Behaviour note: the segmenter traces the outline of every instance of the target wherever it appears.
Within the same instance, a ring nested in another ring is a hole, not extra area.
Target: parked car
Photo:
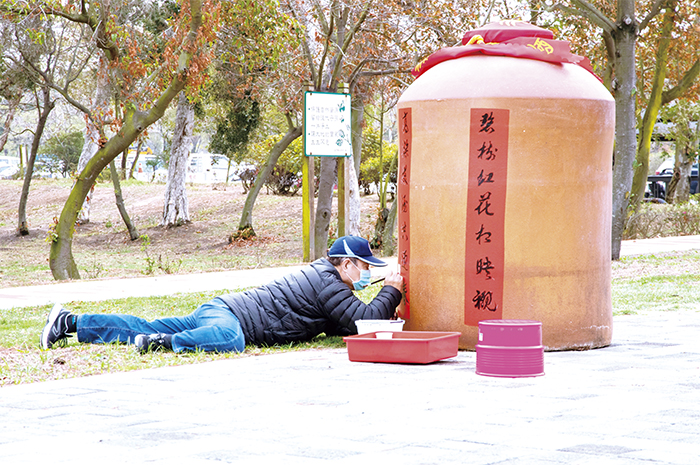
[[[675,163],[675,162],[674,158],[666,158],[659,166],[656,170],[654,174],[659,175],[663,172],[669,169],[673,171]]]
[[[18,172],[18,166],[10,165],[5,165],[0,167],[0,179],[12,179],[14,175]]]
[[[651,197],[665,200],[667,185],[673,175],[674,170],[674,166],[665,166],[662,164],[654,176],[650,176],[647,184],[646,197]],[[691,168],[690,194],[698,194],[698,179],[699,163],[694,163]],[[661,180],[657,179],[660,175],[667,178]]]

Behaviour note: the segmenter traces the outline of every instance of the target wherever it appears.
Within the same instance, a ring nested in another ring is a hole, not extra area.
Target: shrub
[[[291,196],[295,195],[302,186],[302,176],[303,150],[301,138],[296,138],[280,156],[276,164],[265,183],[266,188],[273,194]],[[247,158],[257,169],[257,173],[261,172],[271,150],[282,138],[283,134],[279,134],[270,136],[264,140],[251,146],[249,150],[249,155]]]
[[[384,180],[390,183],[396,184],[397,178],[398,165],[397,161],[398,149],[396,143],[388,143],[382,140],[382,150],[383,154],[381,164],[380,161],[380,136],[377,130],[368,128],[364,132],[364,140],[362,150],[362,159],[358,179],[360,187],[366,194],[370,194],[372,190],[372,185],[376,187],[377,192],[381,192],[380,183],[382,179],[381,175],[384,174]]]
[[[644,204],[628,219],[623,238],[624,240],[674,236],[695,235],[700,234],[700,206],[698,202],[698,196],[694,196],[690,202],[670,205],[666,204]]]

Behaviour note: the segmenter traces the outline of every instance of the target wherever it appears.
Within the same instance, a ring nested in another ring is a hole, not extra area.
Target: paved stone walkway
[[[536,465],[543,464],[698,465],[700,459],[700,312],[689,310],[614,317],[613,345],[592,351],[545,353],[545,376],[533,378],[494,378],[475,375],[475,352],[461,352],[453,359],[427,365],[376,364],[349,362],[346,350],[307,351],[218,361],[204,364],[146,370],[0,388],[0,464],[46,463],[261,464],[508,464]],[[642,253],[655,253],[655,249],[637,244]],[[676,243],[671,251],[688,246],[688,242]],[[83,294],[72,292],[73,300],[82,300]],[[698,238],[689,248],[700,248]]]
[[[616,317],[613,346],[590,351],[545,353],[545,376],[533,378],[494,378],[475,375],[475,353],[462,351],[456,358],[428,365],[404,365],[349,362],[346,350],[309,351],[219,361],[207,363],[0,388],[0,462],[10,464],[47,463],[262,464],[509,464],[599,464],[644,465],[654,464],[697,465],[700,459],[700,313],[687,311]]]

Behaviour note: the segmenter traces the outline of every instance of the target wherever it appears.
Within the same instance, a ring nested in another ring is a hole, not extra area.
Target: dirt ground
[[[277,266],[302,263],[301,196],[285,197],[268,195],[263,188],[253,213],[253,223],[258,237],[251,241],[228,243],[228,236],[236,230],[245,200],[241,185],[187,185],[187,192],[191,222],[184,226],[167,229],[159,226],[163,210],[164,184],[153,184],[129,181],[122,186],[127,211],[142,237],[131,242],[115,204],[114,190],[111,183],[99,183],[95,189],[89,224],[78,226],[73,243],[73,253],[83,279],[101,279],[119,277],[137,277],[170,273],[190,273]],[[27,211],[30,232],[28,236],[17,236],[18,207],[22,181],[0,180],[0,288],[54,283],[48,263],[49,245],[45,240],[54,218],[59,216],[71,187],[71,180],[50,180],[32,179]],[[646,260],[626,260],[612,263],[612,278],[628,278],[654,274],[673,275],[700,271],[700,261],[692,254],[680,259],[672,253]],[[362,196],[362,236],[372,237],[378,209],[377,195]]]
[[[287,197],[273,196],[261,191],[253,213],[253,223],[257,236],[254,240],[229,243],[228,238],[237,228],[245,198],[241,185],[187,185],[187,192],[191,222],[183,226],[167,229],[159,226],[163,210],[164,184],[152,184],[129,181],[122,186],[126,209],[142,238],[131,242],[116,206],[112,183],[97,184],[93,197],[89,223],[77,227],[73,243],[73,253],[83,279],[130,277],[168,273],[187,273],[276,266],[302,262],[301,196]],[[0,287],[52,283],[53,279],[48,265],[49,243],[45,240],[54,219],[59,216],[71,187],[71,180],[38,180],[32,180],[27,210],[30,235],[22,236],[17,235],[19,199],[23,181],[0,180]],[[367,237],[372,234],[378,206],[377,195],[362,197],[362,234]]]

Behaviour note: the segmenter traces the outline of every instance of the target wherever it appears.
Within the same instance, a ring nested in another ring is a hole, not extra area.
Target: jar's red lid
[[[553,39],[554,35],[552,31],[531,24],[523,21],[506,20],[487,24],[479,28],[467,32],[462,39],[462,45],[467,45],[472,38],[476,36],[481,36],[486,43],[500,43],[518,37],[538,37],[546,39]]]
[[[462,41],[464,45],[444,48],[432,54],[417,65],[412,72],[416,78],[434,66],[445,61],[478,54],[533,59],[557,64],[568,63],[579,65],[594,75],[599,80],[601,79],[595,75],[588,59],[571,53],[568,41],[554,40],[552,32],[522,21],[501,21],[488,24],[482,27],[466,33]]]

